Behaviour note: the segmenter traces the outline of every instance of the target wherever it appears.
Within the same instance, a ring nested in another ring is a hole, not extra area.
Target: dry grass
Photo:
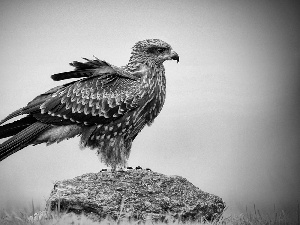
[[[254,207],[253,211],[246,210],[247,213],[236,216],[222,217],[217,221],[212,222],[202,221],[201,220],[182,223],[179,219],[175,220],[170,216],[166,216],[165,221],[156,222],[152,221],[150,217],[143,221],[135,221],[130,219],[130,217],[122,212],[122,208],[121,206],[119,217],[116,221],[108,217],[104,219],[100,222],[96,222],[84,215],[77,215],[73,213],[69,213],[61,212],[59,208],[53,212],[40,211],[36,209],[32,203],[32,209],[27,209],[23,212],[15,213],[17,212],[8,213],[3,210],[0,214],[0,224],[3,225],[100,225],[111,225],[115,224],[120,225],[125,224],[129,224],[133,225],[138,224],[172,224],[195,224],[199,225],[203,224],[208,225],[268,225],[285,225],[300,224],[299,217],[299,204],[297,211],[298,217],[297,221],[291,221],[287,214],[283,211],[279,212],[274,212],[273,215],[262,215],[259,210]]]

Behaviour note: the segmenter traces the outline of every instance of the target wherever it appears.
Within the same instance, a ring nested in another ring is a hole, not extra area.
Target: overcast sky
[[[229,213],[238,213],[254,204],[263,211],[273,210],[273,204],[279,209],[295,210],[300,200],[299,152],[300,142],[299,98],[300,46],[300,29],[299,6],[292,1],[96,1],[0,1],[0,118],[25,105],[37,95],[65,82],[55,82],[50,79],[51,74],[70,70],[69,62],[94,55],[115,65],[122,66],[128,62],[132,46],[138,41],[150,38],[158,38],[168,42],[180,56],[180,63],[166,61],[167,96],[164,108],[151,127],[146,127],[134,141],[128,165],[147,167],[159,173],[183,176],[204,191],[220,196],[227,204]],[[0,208],[28,206],[33,198],[36,205],[43,205],[49,195],[55,180],[69,179],[88,172],[97,172],[104,167],[91,149],[79,150],[79,137],[47,147],[43,145],[28,147],[11,156],[0,163]]]

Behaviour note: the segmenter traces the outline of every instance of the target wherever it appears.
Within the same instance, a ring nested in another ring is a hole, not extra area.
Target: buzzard
[[[131,56],[127,65],[122,67],[117,67],[95,57],[91,60],[84,58],[84,62],[75,61],[69,64],[74,67],[73,71],[55,74],[50,77],[55,81],[73,78],[80,78],[80,79],[51,89],[35,98],[24,107],[13,112],[0,122],[2,124],[16,116],[25,115],[22,119],[0,126],[0,138],[10,137],[0,145],[0,161],[29,145],[36,145],[42,143],[50,144],[81,135],[80,147],[88,147],[92,149],[96,149],[100,160],[113,168],[125,166],[130,153],[132,142],[145,125],[150,125],[161,111],[165,100],[166,88],[165,70],[163,64],[164,60],[179,60],[178,54],[164,41],[157,39],[148,39],[138,42],[133,46]]]

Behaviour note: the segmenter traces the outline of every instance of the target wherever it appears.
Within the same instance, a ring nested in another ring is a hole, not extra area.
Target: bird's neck
[[[136,59],[132,57],[131,57],[128,64],[125,66],[125,70],[127,70],[129,72],[134,72],[138,70],[142,67],[145,66],[152,70],[157,71],[157,70],[162,71],[164,71],[165,70],[163,64],[161,63],[156,63],[155,61],[147,59]]]
[[[137,61],[129,61],[129,63],[125,66],[124,70],[133,74],[139,74],[137,75],[141,78],[142,84],[146,87],[150,87],[153,93],[157,93],[165,95],[166,83],[165,73],[165,69],[162,63],[158,64],[150,61],[141,61],[135,60]]]

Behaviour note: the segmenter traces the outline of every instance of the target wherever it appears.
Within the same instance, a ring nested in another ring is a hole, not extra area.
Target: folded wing
[[[125,78],[116,73],[106,73],[98,75],[94,75],[71,84],[63,89],[59,89],[56,93],[51,95],[47,100],[40,105],[40,113],[33,114],[37,119],[42,122],[60,125],[65,124],[72,124],[74,123],[88,125],[108,123],[121,117],[127,112],[136,108],[144,102],[146,92],[143,91],[139,81],[136,81],[129,78]]]

